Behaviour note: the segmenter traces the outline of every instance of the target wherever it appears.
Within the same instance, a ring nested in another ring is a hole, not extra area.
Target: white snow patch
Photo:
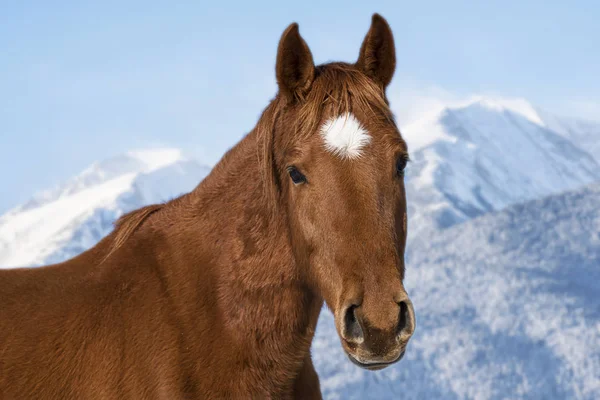
[[[127,174],[120,177],[60,199],[33,209],[0,218],[0,242],[9,243],[13,246],[11,251],[0,255],[0,265],[7,266],[24,266],[34,264],[44,257],[48,251],[47,243],[53,241],[70,224],[74,221],[80,220],[91,213],[97,207],[111,207],[119,194],[130,189],[136,174]]]
[[[146,172],[150,172],[174,163],[180,161],[186,160],[181,150],[174,148],[162,148],[158,149],[148,149],[131,151],[126,154],[141,161],[146,165]]]
[[[60,260],[62,256],[91,247],[112,229],[112,222],[121,215],[145,205],[165,201],[193,189],[210,170],[194,161],[186,159],[178,149],[153,149],[134,151],[93,164],[70,181],[36,195],[27,204],[15,208],[0,217],[0,268],[37,265]]]

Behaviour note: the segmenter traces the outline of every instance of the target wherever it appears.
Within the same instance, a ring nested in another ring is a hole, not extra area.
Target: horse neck
[[[264,330],[266,326],[287,326],[298,332],[307,332],[311,339],[323,300],[310,288],[293,256],[287,222],[283,207],[279,207],[281,212],[273,212],[265,206],[264,195],[265,191],[262,167],[257,160],[258,145],[256,132],[251,132],[239,144],[229,151],[211,173],[185,200],[185,204],[178,207],[186,212],[178,214],[181,223],[172,224],[171,243],[168,247],[174,250],[166,264],[170,270],[180,271],[177,288],[188,287],[190,296],[205,296],[200,299],[196,298],[194,304],[216,301],[216,307],[227,324],[233,327],[237,324],[244,325],[242,332],[254,324],[261,324],[254,329]],[[169,215],[165,212],[165,218],[173,220]]]

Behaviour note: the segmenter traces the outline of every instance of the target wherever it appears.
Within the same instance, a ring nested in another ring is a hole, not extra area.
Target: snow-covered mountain
[[[566,120],[540,112],[524,100],[477,98],[459,106],[444,108],[402,129],[411,150],[412,161],[407,170],[407,190],[412,237],[417,237],[422,230],[445,228],[485,213],[503,208],[508,205],[571,189],[600,179],[600,155],[598,162],[588,151],[590,142],[600,142],[600,128],[596,132],[591,128],[595,124],[570,122],[569,127],[556,131],[551,128],[567,126]]]
[[[417,327],[404,359],[397,365],[375,373],[354,368],[340,348],[331,314],[327,311],[321,318],[313,348],[313,354],[325,396],[332,399],[440,399],[600,399],[600,182],[582,189],[512,206],[502,211],[489,214],[439,232],[436,236],[413,241],[409,256],[406,286],[416,308]]]
[[[600,163],[600,123],[592,121],[581,120],[575,118],[559,117],[543,111],[539,110],[538,113],[545,126],[568,139],[583,149],[584,149]]]
[[[113,222],[121,215],[147,204],[165,201],[182,193],[192,190],[211,169],[185,157],[176,149],[155,149],[153,150],[135,151],[94,164],[73,179],[53,189],[39,193],[23,206],[16,207],[0,217],[0,268],[36,265],[58,262],[71,257],[94,245],[113,228]]]

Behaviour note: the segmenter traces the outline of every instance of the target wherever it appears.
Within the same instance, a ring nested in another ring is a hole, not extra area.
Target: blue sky
[[[561,114],[600,119],[600,54],[598,50],[600,3],[593,1],[421,1],[343,2],[321,1],[285,2],[201,2],[103,1],[23,1],[3,2],[0,14],[0,167],[3,189],[0,198],[0,212],[26,199],[34,192],[55,184],[79,172],[91,162],[135,148],[153,146],[177,146],[211,164],[250,129],[276,90],[274,79],[274,57],[279,36],[289,23],[297,21],[317,63],[333,60],[354,61],[373,12],[378,12],[388,19],[396,37],[398,68],[389,92],[400,125],[419,117],[415,103],[429,97],[457,97],[473,94],[490,94],[525,98],[544,109]]]

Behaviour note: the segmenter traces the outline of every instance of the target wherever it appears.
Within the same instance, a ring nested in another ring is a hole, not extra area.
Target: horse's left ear
[[[395,70],[396,60],[393,34],[387,22],[383,17],[376,13],[372,17],[372,21],[371,26],[362,44],[358,60],[356,64],[361,70],[384,88],[391,82]]]
[[[283,33],[279,43],[276,64],[276,76],[280,91],[285,96],[291,101],[302,99],[308,91],[314,79],[315,69],[313,58],[308,46],[299,33],[299,28],[297,23],[293,23]]]

